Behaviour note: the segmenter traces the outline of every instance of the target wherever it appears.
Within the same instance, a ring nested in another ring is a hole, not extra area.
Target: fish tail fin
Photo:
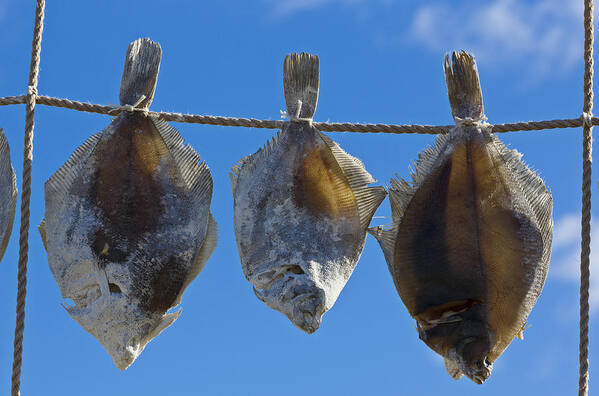
[[[284,63],[284,89],[287,112],[291,120],[298,119],[312,119],[316,109],[318,99],[319,81],[319,61],[318,56],[305,53],[298,54],[294,53],[286,56]]]
[[[449,57],[449,53],[445,57],[444,68],[449,100],[453,117],[463,119],[470,118],[474,120],[479,121],[484,118],[484,111],[482,95],[476,63],[474,56],[464,51],[456,52],[455,50],[451,55],[451,63]]]
[[[120,105],[137,105],[138,108],[149,108],[154,96],[162,54],[160,45],[147,38],[143,39],[141,38],[129,44],[126,55],[120,90]]]

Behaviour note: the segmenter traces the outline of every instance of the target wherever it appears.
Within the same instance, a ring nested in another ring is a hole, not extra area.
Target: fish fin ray
[[[391,227],[387,229],[385,229],[381,226],[369,228],[368,231],[379,243],[383,252],[386,261],[390,269],[392,268],[395,248],[395,243],[397,235],[398,227],[398,223],[393,223]]]
[[[73,183],[83,167],[85,166],[101,137],[104,132],[99,132],[90,137],[81,145],[77,148],[69,158],[48,180],[45,184],[45,195],[59,194],[64,197],[69,194],[69,191]]]
[[[185,144],[183,139],[177,130],[165,121],[153,117],[152,122],[159,132],[172,156],[177,164],[182,177],[185,182],[194,196],[202,196],[203,202],[209,205],[212,197],[213,181],[208,167],[204,161],[202,161],[199,155],[190,144]]]
[[[534,214],[545,243],[547,241],[551,242],[553,224],[552,217],[553,202],[551,193],[544,183],[540,176],[532,170],[521,160],[522,154],[515,150],[511,150],[504,145],[495,135],[491,135],[493,141],[493,145],[499,152],[503,160],[507,166],[513,173],[514,179],[522,191]],[[550,246],[543,249],[550,250]]]
[[[143,95],[144,99],[138,104],[138,108],[149,108],[154,96],[162,54],[161,46],[148,38],[144,39],[140,38],[129,44],[126,54],[125,63],[121,81],[120,92],[120,105],[135,105]]]
[[[451,64],[449,60],[449,54],[446,55],[444,65],[446,82],[449,100],[453,116],[461,119],[470,118],[479,121],[484,118],[484,111],[482,95],[476,63],[474,56],[464,51],[452,53]]]
[[[318,99],[319,81],[319,60],[317,56],[306,53],[297,54],[297,52],[286,56],[284,63],[284,90],[287,112],[290,118],[312,119],[316,109]]]
[[[233,193],[235,196],[238,178],[241,172],[252,172],[263,159],[269,156],[273,149],[277,144],[282,133],[280,130],[276,135],[269,140],[262,148],[258,149],[255,153],[242,158],[237,163],[233,165],[229,174]]]
[[[391,179],[391,186],[389,189],[390,205],[394,222],[400,222],[409,204],[415,193],[429,174],[435,169],[438,164],[438,159],[446,150],[447,146],[450,142],[450,136],[446,134],[437,135],[434,145],[428,147],[418,155],[418,159],[415,161],[414,166],[411,183],[397,176]]]
[[[47,251],[47,240],[46,223],[46,219],[44,218],[38,226],[38,230],[40,234],[45,250]]]
[[[218,226],[211,212],[210,211],[206,232],[203,241],[196,258],[193,263],[190,273],[187,276],[181,288],[181,290],[175,301],[174,306],[180,304],[184,292],[189,285],[199,274],[204,268],[209,258],[212,254],[217,246],[218,234]]]
[[[2,199],[8,198],[10,204],[6,227],[3,231],[0,248],[0,260],[1,260],[5,252],[11,236],[16,208],[17,193],[16,180],[16,176],[11,163],[10,154],[10,150],[8,142],[3,130],[0,127],[0,176],[2,181],[8,181],[9,185],[2,185],[2,193],[8,193],[8,197],[4,196]]]
[[[358,158],[354,157],[346,152],[335,142],[326,135],[318,131],[318,134],[328,147],[343,173],[346,178],[355,198],[360,223],[363,228],[367,228],[375,212],[387,195],[386,189],[381,186],[376,186],[368,187],[368,185],[376,181],[366,170],[363,164]]]

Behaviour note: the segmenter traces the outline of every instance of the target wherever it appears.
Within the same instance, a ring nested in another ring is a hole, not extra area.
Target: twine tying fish
[[[147,107],[137,107],[146,99],[146,95],[141,95],[137,101],[133,105],[127,104],[117,106],[117,105],[113,106],[115,112],[110,115],[117,115],[123,111],[128,112],[139,112],[146,116],[150,113]]]

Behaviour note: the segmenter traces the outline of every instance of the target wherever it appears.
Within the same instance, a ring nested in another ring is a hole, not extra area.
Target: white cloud
[[[335,4],[345,6],[353,7],[370,3],[383,3],[388,4],[393,0],[264,0],[272,9],[273,16],[286,16],[293,14],[314,10],[328,5]]]
[[[445,0],[422,6],[416,10],[409,33],[410,40],[431,50],[445,52],[456,49],[465,49],[471,51],[476,55],[479,62],[500,67],[506,65],[521,68],[522,64],[529,65],[524,68],[535,73],[545,74],[557,70],[567,70],[582,58],[583,44],[583,35],[582,20],[583,9],[581,0],[537,0],[526,2],[516,0],[464,1],[460,2]]]
[[[570,214],[563,217],[556,222],[554,228],[554,238],[550,273],[550,277],[568,282],[579,282],[580,262],[580,215]],[[592,221],[591,226],[591,278],[590,301],[592,311],[599,311],[599,272],[597,269],[597,263],[599,263],[599,221]]]

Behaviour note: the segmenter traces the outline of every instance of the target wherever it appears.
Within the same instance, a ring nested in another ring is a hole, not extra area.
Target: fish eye
[[[121,289],[117,284],[113,283],[109,283],[108,285],[109,287],[109,291],[112,293],[122,293]]]

